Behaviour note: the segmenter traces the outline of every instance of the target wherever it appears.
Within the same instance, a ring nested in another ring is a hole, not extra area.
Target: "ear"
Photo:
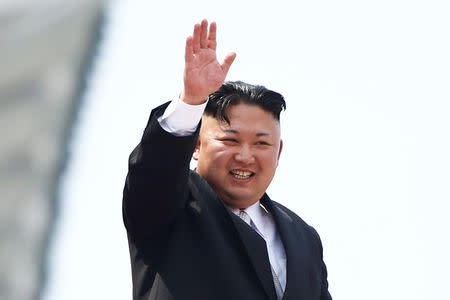
[[[278,161],[279,161],[283,146],[283,140],[280,139],[280,143],[278,155],[278,159],[277,157]],[[277,163],[278,165],[278,162]]]
[[[194,150],[193,155],[192,154],[193,159],[198,161],[198,160],[200,156],[200,146],[201,142],[200,141],[200,136],[197,141],[196,146]]]

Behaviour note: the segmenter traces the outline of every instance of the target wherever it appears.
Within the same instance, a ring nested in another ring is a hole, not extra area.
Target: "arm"
[[[330,294],[328,290],[327,270],[325,264],[322,260],[322,271],[323,277],[321,289],[321,300],[330,300],[332,299]]]
[[[318,233],[314,228],[310,226],[310,228],[315,237],[315,239],[317,243],[320,254],[321,266],[322,280],[321,285],[321,289],[320,300],[332,300],[332,298],[328,290],[328,281],[327,277],[328,277],[327,269],[325,263],[323,259],[323,248],[322,243],[320,237]]]
[[[131,154],[129,160],[129,168],[123,194],[123,215],[126,228],[131,235],[149,236],[165,231],[184,207],[188,194],[187,184],[189,171],[189,163],[197,139],[198,129],[193,135],[176,136],[164,130],[158,120],[164,119],[163,114],[168,105],[164,105],[153,110],[141,141]],[[227,55],[223,63],[219,64],[216,58],[216,24],[212,23],[208,32],[207,23],[204,19],[200,24],[195,24],[193,36],[187,38],[185,53],[184,88],[180,96],[181,100],[190,105],[199,105],[205,102],[209,94],[218,89],[223,83],[230,66],[235,56],[234,52]]]
[[[140,142],[130,155],[128,171],[123,194],[123,219],[128,232],[132,237],[138,235],[142,237],[149,236],[161,232],[170,225],[183,207],[188,194],[187,184],[191,154],[195,146],[198,130],[192,135],[178,137],[164,130],[157,120],[167,107],[167,103],[151,111],[150,118]]]

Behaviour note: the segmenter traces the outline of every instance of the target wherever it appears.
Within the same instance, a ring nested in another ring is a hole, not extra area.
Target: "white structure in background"
[[[79,75],[90,49],[104,1],[71,0],[67,1],[45,0],[34,1],[12,0],[1,0],[0,6],[0,192],[0,299],[9,300],[37,299],[45,279],[44,259],[55,210],[55,193],[59,173],[66,157],[66,136],[78,104],[76,95],[80,80]]]
[[[278,172],[269,192],[272,198],[286,204],[318,229],[322,237],[329,274],[330,290],[334,298],[350,300],[440,299],[447,291],[450,246],[448,238],[450,190],[449,89],[450,41],[446,36],[450,24],[447,1],[433,1],[425,3],[394,0],[386,2],[323,1],[319,2],[228,1],[220,4],[195,0],[174,2],[128,1],[115,2],[110,11],[107,33],[85,100],[85,104],[72,145],[73,157],[63,185],[64,210],[53,251],[52,276],[46,300],[69,299],[131,299],[131,281],[126,237],[121,218],[121,194],[127,167],[127,157],[139,140],[151,108],[177,94],[181,88],[184,42],[194,23],[205,17],[218,21],[219,51],[236,50],[237,57],[228,79],[263,84],[282,93],[287,99],[287,110],[282,117],[284,147]]]

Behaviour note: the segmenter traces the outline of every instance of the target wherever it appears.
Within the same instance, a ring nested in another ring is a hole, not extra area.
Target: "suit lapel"
[[[309,300],[307,295],[304,294],[305,290],[305,285],[309,284],[307,273],[307,257],[309,257],[309,251],[307,247],[305,247],[306,243],[304,235],[300,232],[297,229],[292,218],[279,206],[272,202],[266,194],[261,200],[261,202],[272,214],[285,249],[287,262],[287,280],[283,300],[300,299]]]
[[[191,184],[190,190],[194,199],[208,199],[208,207],[214,210],[213,214],[217,219],[215,220],[227,226],[233,224],[238,234],[243,247],[246,251],[250,261],[262,285],[265,292],[270,300],[276,300],[276,293],[273,281],[270,264],[268,256],[266,243],[262,237],[252,228],[227,208],[223,202],[213,191],[204,179],[202,179],[199,175],[194,173],[190,177],[190,181],[195,180],[197,184]],[[194,211],[201,212],[201,208],[199,204],[193,202],[189,204]],[[203,185],[203,189],[204,193],[200,193],[200,189],[196,188],[197,185]],[[224,217],[228,215],[229,218]]]
[[[283,210],[282,206],[275,203],[265,194],[261,199],[261,203],[271,212],[282,240],[285,249],[287,262],[287,279],[285,291],[282,300],[310,300],[311,296],[307,292],[310,284],[308,274],[308,259],[311,255],[304,233],[295,223],[288,213]],[[207,183],[196,174],[194,177],[190,176],[190,180],[197,178],[198,183],[205,186],[204,191],[209,191],[208,196],[199,192],[195,185],[191,185],[191,189],[194,199],[208,198],[209,208],[216,210],[216,216],[221,223],[227,223],[231,220],[221,217],[227,214],[232,221],[252,265],[261,283],[266,294],[270,300],[276,300],[276,294],[270,264],[268,257],[266,244],[264,240],[260,235],[226,207],[226,206],[212,190]],[[201,207],[192,202],[193,209],[200,213]]]
[[[252,264],[258,276],[269,299],[276,299],[276,294],[268,256],[266,243],[262,237],[253,229],[232,212],[228,210],[228,211],[237,231],[246,250]]]

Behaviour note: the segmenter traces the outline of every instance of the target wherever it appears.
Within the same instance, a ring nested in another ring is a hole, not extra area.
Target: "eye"
[[[258,145],[270,145],[268,142],[264,141],[259,141],[255,143]]]
[[[236,139],[232,138],[226,138],[221,140],[224,142],[233,143],[238,143],[238,141]]]

